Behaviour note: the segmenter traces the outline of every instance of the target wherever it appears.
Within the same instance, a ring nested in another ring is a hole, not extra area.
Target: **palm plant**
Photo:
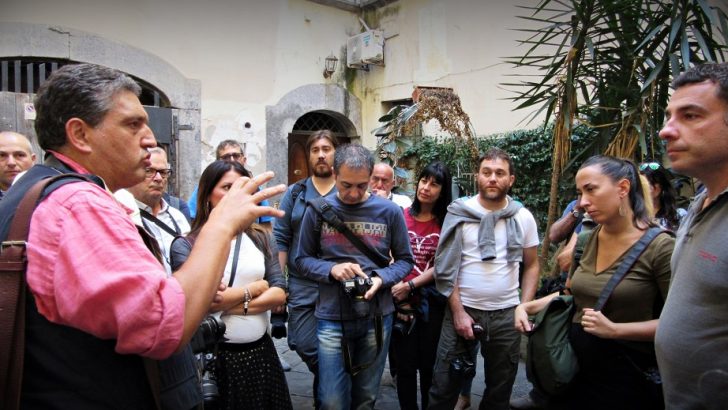
[[[519,43],[528,47],[522,56],[507,57],[506,61],[529,74],[515,74],[517,81],[504,84],[514,89],[518,109],[533,109],[530,121],[544,114],[547,125],[553,118],[553,162],[551,182],[551,195],[547,227],[555,220],[559,180],[564,170],[570,166],[576,156],[600,153],[635,159],[654,158],[661,152],[657,136],[669,95],[669,86],[671,79],[694,64],[724,61],[725,45],[728,41],[728,18],[723,10],[710,6],[706,0],[541,0],[537,6],[521,7],[531,13],[521,18],[538,27],[519,29],[528,36]],[[570,150],[570,138],[573,127],[583,123],[593,130],[593,138],[585,150],[572,157]],[[542,259],[549,248],[547,235],[542,248]]]

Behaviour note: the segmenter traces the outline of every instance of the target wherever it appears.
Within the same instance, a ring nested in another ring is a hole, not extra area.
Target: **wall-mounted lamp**
[[[336,69],[336,65],[339,59],[332,54],[331,55],[325,58],[325,67],[323,73],[324,78],[330,78],[333,73],[334,73]]]

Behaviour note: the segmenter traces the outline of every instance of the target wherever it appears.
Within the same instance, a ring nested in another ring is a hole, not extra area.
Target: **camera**
[[[213,352],[217,344],[226,340],[224,336],[226,329],[225,323],[219,318],[208,314],[202,321],[190,342],[191,348],[197,360],[197,366],[200,377],[200,385],[205,409],[215,409],[217,401],[219,397],[219,393],[214,374],[215,361],[216,357]]]
[[[452,377],[458,377],[473,378],[476,373],[476,365],[469,353],[472,349],[474,341],[465,340],[466,344],[467,352],[459,355],[451,361],[449,370]],[[484,328],[479,323],[473,323],[472,326],[473,335],[477,338],[484,332]]]
[[[200,381],[200,388],[203,400],[203,407],[206,409],[216,409],[219,396],[219,391],[214,374],[214,370],[216,357],[214,353],[211,352],[207,353],[200,353],[196,355],[198,362],[198,370],[201,374]]]
[[[406,301],[399,302],[395,304],[396,314],[394,319],[393,330],[398,332],[404,336],[410,335],[413,331],[415,327],[417,319],[416,315],[417,311],[410,303],[411,302],[404,300]],[[410,321],[402,320],[399,316],[402,315],[409,317]]]
[[[456,378],[473,378],[476,373],[476,369],[474,361],[470,358],[468,354],[460,354],[450,362],[450,367],[449,369],[451,377]]]
[[[405,336],[410,335],[414,329],[416,322],[416,317],[412,316],[411,321],[404,321],[396,318],[394,325],[392,326],[393,330],[394,330]]]
[[[373,281],[369,278],[355,277],[355,278],[342,281],[342,285],[345,292],[352,302],[352,307],[357,318],[362,318],[368,316],[370,309],[369,302],[364,297],[367,291],[373,286]]]
[[[204,318],[190,341],[190,345],[194,354],[206,352],[213,350],[216,344],[225,340],[224,336],[226,329],[225,323],[219,318],[215,316],[209,315]]]

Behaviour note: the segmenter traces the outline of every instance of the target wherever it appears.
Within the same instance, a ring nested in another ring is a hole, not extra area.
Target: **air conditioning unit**
[[[382,30],[368,30],[348,39],[347,44],[347,66],[353,68],[362,68],[370,64],[379,65],[384,65],[384,57],[383,53],[384,43],[384,36]]]

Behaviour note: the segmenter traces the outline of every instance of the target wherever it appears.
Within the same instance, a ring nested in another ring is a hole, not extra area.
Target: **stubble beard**
[[[482,199],[487,201],[494,202],[500,202],[504,200],[507,195],[507,191],[502,189],[501,187],[491,187],[488,186],[484,187],[480,187],[480,191],[479,194]],[[487,191],[487,188],[496,188],[498,191],[495,193],[491,193]]]
[[[327,164],[316,164],[313,168],[313,175],[319,178],[327,178],[332,176],[333,174],[331,167]],[[322,166],[325,165],[325,168]]]

